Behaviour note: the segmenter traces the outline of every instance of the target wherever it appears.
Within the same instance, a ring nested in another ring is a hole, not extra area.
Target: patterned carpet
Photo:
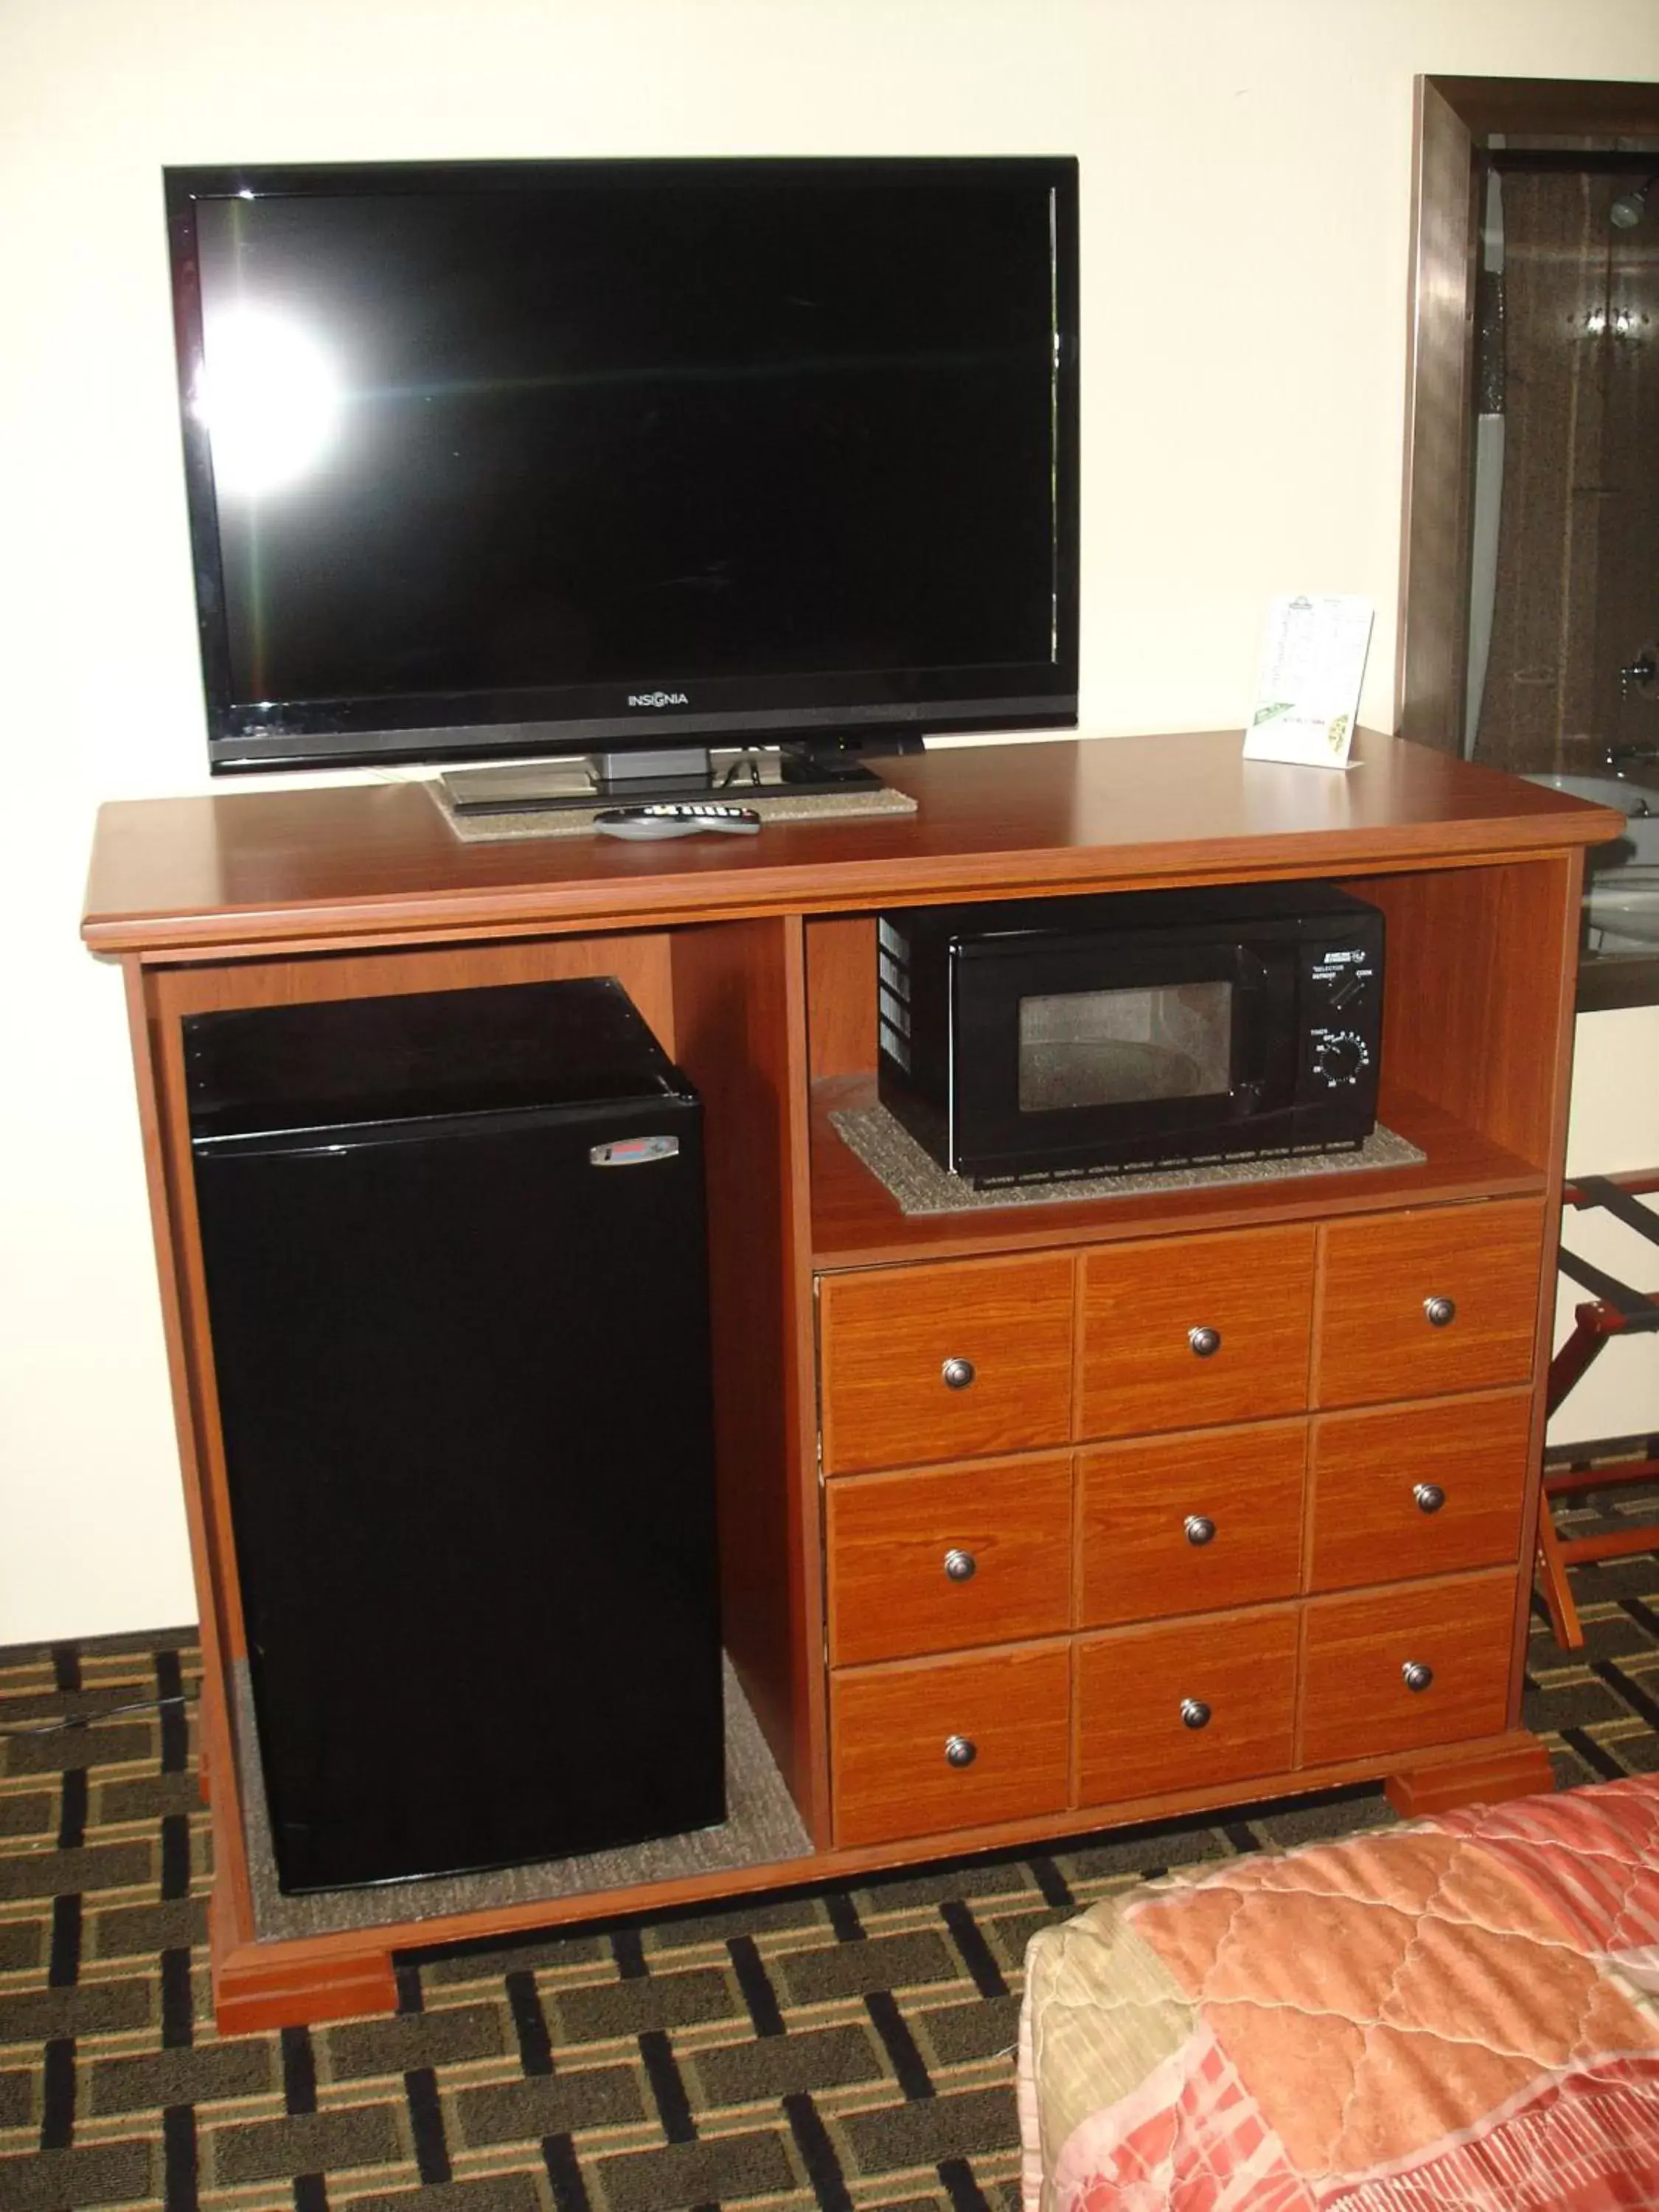
[[[204,1943],[209,1838],[190,1764],[197,1652],[183,1633],[121,1643],[0,1654],[0,2206],[6,2212],[68,2212],[103,2206],[384,2212],[671,2212],[680,2207],[820,2207],[830,2212],[1012,2206],[1017,2158],[1011,2060],[1024,1945],[1034,1930],[1150,1869],[1353,1827],[1385,1814],[1380,1796],[1364,1790],[1139,1831],[1039,1856],[969,1862],[832,1891],[405,1964],[398,2016],[220,2041],[212,2028]],[[1567,1662],[1540,1620],[1532,1643],[1528,1721],[1548,1735],[1562,1784],[1659,1767],[1659,1562],[1651,1556],[1572,1571],[1588,1626],[1587,1650]],[[1626,1495],[1611,1515],[1654,1512],[1656,1500]],[[1572,1522],[1594,1527],[1599,1507],[1584,1503]]]

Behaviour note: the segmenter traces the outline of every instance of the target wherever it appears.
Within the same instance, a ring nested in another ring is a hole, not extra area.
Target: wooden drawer
[[[1540,1201],[1505,1201],[1340,1221],[1322,1228],[1322,1287],[1315,1366],[1315,1404],[1332,1406],[1472,1390],[1525,1381],[1531,1373],[1544,1218]],[[1441,1326],[1431,1316],[1445,1300],[1455,1310]]]
[[[1316,1765],[1498,1733],[1506,1726],[1508,1681],[1515,1614],[1515,1576],[1508,1571],[1312,1601],[1307,1604],[1300,1756],[1304,1765]],[[1431,1680],[1414,1690],[1406,1669],[1427,1669]]]
[[[1090,1627],[1255,1604],[1296,1595],[1301,1585],[1305,1422],[1297,1420],[1144,1438],[1095,1447],[1079,1454],[1081,1626]]]
[[[1309,1225],[1105,1247],[1085,1255],[1082,1276],[1082,1354],[1077,1434],[1080,1437],[1125,1436],[1291,1413],[1306,1406],[1315,1232]]]
[[[1068,1434],[1073,1263],[1070,1255],[1038,1256],[827,1275],[820,1286],[822,1437],[826,1474],[1008,1452],[1065,1442]]]
[[[1145,1796],[1235,1782],[1290,1769],[1293,1747],[1297,1632],[1297,1608],[1286,1607],[1218,1619],[1124,1631],[1079,1640],[1077,1684],[1079,1803],[1103,1806]]]
[[[827,1486],[825,1513],[830,1662],[841,1666],[1063,1633],[1070,1620],[1072,1472],[1069,1455],[921,1473],[862,1476]]]
[[[1317,1418],[1312,1425],[1309,1588],[1329,1590],[1495,1565],[1516,1559],[1528,1469],[1532,1392],[1526,1390]]]
[[[843,1847],[976,1827],[1066,1808],[1068,1795],[1070,1646],[1063,1642],[969,1657],[835,1674],[831,1679],[831,1746],[836,1842]]]

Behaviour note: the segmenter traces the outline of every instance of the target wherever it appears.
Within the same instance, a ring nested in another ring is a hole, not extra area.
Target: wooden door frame
[[[1458,751],[1467,669],[1470,557],[1475,278],[1480,234],[1479,155],[1498,137],[1510,147],[1579,145],[1587,152],[1659,150],[1659,83],[1422,76],[1415,85],[1406,419],[1396,657],[1396,727],[1401,736],[1447,751]]]

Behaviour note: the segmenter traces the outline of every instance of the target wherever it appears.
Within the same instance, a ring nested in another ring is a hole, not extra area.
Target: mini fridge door
[[[723,1743],[700,1115],[695,1097],[645,1100],[198,1141],[198,1195],[248,1657],[281,1887],[291,1892],[368,1883],[574,1854],[708,1825],[724,1818]]]

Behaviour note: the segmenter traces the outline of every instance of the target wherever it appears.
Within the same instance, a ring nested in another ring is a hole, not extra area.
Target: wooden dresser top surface
[[[112,803],[100,809],[82,933],[95,953],[167,960],[266,949],[675,923],[898,903],[1267,877],[1364,872],[1570,848],[1604,842],[1621,827],[1617,813],[1429,750],[1362,731],[1346,773],[1245,761],[1237,731],[944,748],[878,763],[883,778],[918,799],[917,813],[769,824],[752,840],[711,836],[640,844],[597,836],[462,843],[419,781],[231,790],[221,795]]]

